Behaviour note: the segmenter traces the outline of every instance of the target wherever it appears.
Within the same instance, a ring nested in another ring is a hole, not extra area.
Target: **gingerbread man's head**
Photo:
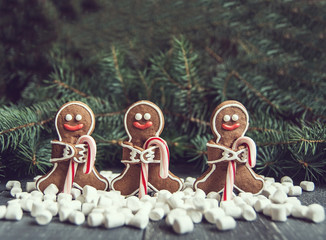
[[[149,138],[155,136],[159,136],[164,128],[164,119],[163,114],[159,107],[153,103],[149,101],[142,100],[135,103],[131,105],[125,114],[124,119],[124,125],[129,138],[129,142],[132,142],[137,145],[142,145],[138,147],[143,147],[142,144]]]
[[[249,124],[249,118],[248,113],[245,107],[239,102],[232,100],[226,101],[217,106],[214,111],[211,117],[211,128],[213,133],[216,138],[216,143],[220,142],[222,139],[224,144],[229,145],[228,147],[231,147],[234,141],[240,137],[244,135],[248,128]]]
[[[75,143],[80,136],[85,135],[89,135],[93,132],[95,125],[95,117],[93,111],[85,104],[81,102],[77,101],[72,101],[63,105],[58,111],[55,118],[55,125],[57,132],[59,140],[64,142]]]

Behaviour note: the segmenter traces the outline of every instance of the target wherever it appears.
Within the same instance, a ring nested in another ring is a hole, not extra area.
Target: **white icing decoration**
[[[61,142],[55,141],[51,141],[51,144],[55,144],[65,146],[65,148],[63,150],[63,156],[58,158],[52,158],[51,157],[50,162],[57,161],[66,160],[74,156],[75,152],[75,150],[68,144]],[[69,153],[70,150],[70,155]]]
[[[135,118],[137,121],[138,121],[142,119],[142,114],[138,113],[136,113]]]
[[[247,130],[249,126],[249,118],[248,113],[244,107],[236,103],[231,103],[233,104],[228,104],[222,107],[217,111],[216,112],[213,117],[212,122],[212,130],[216,135],[217,136],[216,143],[218,143],[221,137],[221,136],[217,130],[216,127],[216,119],[218,114],[224,109],[228,107],[236,107],[240,109],[245,114],[246,118],[246,125],[244,130],[240,137],[244,136],[244,135]]]
[[[230,115],[225,115],[223,118],[224,121],[226,122],[230,121],[231,118]]]
[[[92,111],[86,104],[77,102],[70,102],[59,110],[55,118],[55,127],[58,134],[59,141],[62,141],[62,138],[59,131],[58,124],[58,119],[60,114],[62,110],[71,105],[75,105],[74,104],[82,107],[87,110],[90,115],[91,119],[91,122],[90,127],[88,131],[85,135],[89,135],[92,130],[94,129],[95,123],[95,118],[93,113],[92,112]]]
[[[75,118],[77,120],[75,121],[79,121],[82,120],[82,116],[79,114],[77,114]]]
[[[237,121],[239,118],[240,117],[236,114],[235,113],[232,117],[233,122],[234,121]]]
[[[151,119],[151,115],[149,113],[145,113],[144,116],[145,121],[146,120],[150,120]]]
[[[130,110],[139,105],[143,105],[142,104],[150,106],[158,113],[160,121],[158,130],[155,134],[155,136],[159,136],[163,129],[164,118],[162,113],[160,109],[154,104],[150,102],[144,101],[139,101],[130,107],[126,112],[124,116],[124,124],[126,132],[129,138],[129,140],[127,141],[131,142],[132,138],[132,137],[128,129],[127,120],[128,112],[129,114]]]
[[[65,117],[66,122],[67,121],[71,121],[72,119],[72,115],[71,114],[67,114]]]

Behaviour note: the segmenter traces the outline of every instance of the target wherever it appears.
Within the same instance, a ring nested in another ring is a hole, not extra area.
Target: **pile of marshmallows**
[[[145,230],[150,221],[158,221],[165,218],[165,222],[179,235],[193,231],[194,224],[202,222],[203,218],[210,224],[215,224],[219,230],[228,230],[236,227],[236,219],[243,219],[247,221],[254,221],[257,217],[257,211],[269,216],[273,221],[285,222],[289,216],[306,219],[316,223],[324,221],[325,217],[324,207],[318,204],[312,204],[308,206],[301,205],[300,201],[296,196],[302,195],[302,191],[313,191],[315,187],[313,182],[302,181],[299,186],[294,186],[291,177],[284,176],[280,183],[269,177],[265,177],[265,187],[261,195],[255,196],[249,193],[241,193],[230,201],[220,201],[220,195],[214,191],[206,195],[200,188],[194,192],[192,188],[195,179],[191,177],[186,178],[183,191],[172,193],[164,189],[151,196],[147,195],[140,199],[135,196],[127,197],[122,196],[119,191],[99,191],[90,186],[85,186],[82,191],[73,187],[71,194],[58,193],[58,188],[53,184],[49,185],[43,193],[34,189],[37,178],[34,178],[34,182],[27,182],[26,187],[27,192],[22,192],[21,185],[19,181],[7,181],[6,188],[15,199],[8,201],[7,205],[0,206],[0,219],[17,220],[22,219],[23,211],[29,212],[39,225],[45,225],[50,223],[53,217],[58,216],[60,222],[69,222],[76,225],[80,225],[87,221],[88,226],[93,227],[104,226],[109,229],[126,225]],[[101,174],[112,180],[116,175],[109,171],[102,171]]]

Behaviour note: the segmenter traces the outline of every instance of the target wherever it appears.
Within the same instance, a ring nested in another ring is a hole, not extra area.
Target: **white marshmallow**
[[[166,224],[170,226],[172,226],[177,215],[178,216],[183,216],[187,214],[186,210],[181,208],[177,208],[172,210],[167,214],[167,215],[165,219]]]
[[[18,221],[22,219],[23,213],[23,212],[19,204],[11,204],[9,205],[8,205],[6,210],[5,219],[10,220],[14,220]]]
[[[206,194],[203,190],[198,188],[195,192],[194,197],[199,198],[205,199],[206,198]]]
[[[225,216],[225,213],[223,209],[221,208],[211,208],[213,209],[208,209],[205,213],[204,215],[206,220],[210,223],[212,224],[216,224],[217,219]]]
[[[34,182],[26,182],[26,190],[27,192],[31,192],[35,190],[36,190],[36,183]]]
[[[301,205],[301,201],[296,197],[289,197],[286,199],[286,203],[290,203],[295,206],[296,205]]]
[[[249,205],[245,205],[242,209],[242,217],[247,221],[254,221],[257,217],[255,210],[250,206]]]
[[[72,201],[72,196],[71,194],[63,193],[59,193],[57,197],[57,201],[59,204],[62,200],[66,201],[70,201],[68,202]]]
[[[269,185],[271,186],[265,186],[262,192],[263,195],[267,197],[267,198],[271,195],[277,190],[275,186]]]
[[[280,181],[282,182],[280,183],[288,182],[293,184],[293,181],[291,177],[287,176],[283,176]]]
[[[72,198],[76,200],[80,195],[81,197],[81,190],[76,188],[72,188],[71,191]]]
[[[264,177],[264,181],[267,182],[274,183],[275,181],[275,179],[271,177]]]
[[[205,211],[208,207],[208,205],[205,198],[202,198],[195,195],[193,199],[192,198],[192,202],[194,206],[196,209],[197,210],[202,212],[206,212]]]
[[[230,216],[223,216],[225,217],[218,218],[216,222],[216,225],[218,229],[222,231],[227,230],[234,229],[236,226],[236,221]]]
[[[291,212],[291,215],[296,218],[303,218],[305,217],[308,210],[308,207],[307,206],[299,205],[294,205]]]
[[[277,204],[272,204],[271,209],[271,217],[273,221],[278,221],[285,222],[287,219],[286,209],[285,206]]]
[[[21,193],[22,193],[22,189],[19,187],[14,186],[12,189],[11,187],[10,194],[12,197],[16,197],[16,194]]]
[[[86,216],[90,214],[93,209],[95,208],[95,204],[93,203],[83,203],[82,206],[82,210],[83,214],[87,215]]]
[[[116,213],[112,214],[106,214],[104,217],[104,223],[105,227],[109,229],[114,228],[120,227],[124,225],[125,223],[125,215],[122,213]]]
[[[43,197],[45,202],[46,201],[51,201],[55,202],[57,197],[56,196],[55,194],[45,194]]]
[[[221,198],[219,193],[212,191],[213,192],[209,192],[207,195],[207,199],[217,199],[215,200],[220,201],[220,197]]]
[[[139,199],[135,196],[131,196],[126,199],[126,206],[134,213],[138,211],[141,207],[141,203],[142,204]]]
[[[308,219],[316,223],[319,223],[325,220],[325,212],[324,207],[319,204],[312,204],[308,206],[308,210],[305,215],[307,219]]]
[[[58,187],[54,184],[53,183],[49,185],[48,185],[43,192],[45,196],[45,194],[54,194],[56,195],[59,191]]]
[[[6,188],[7,190],[11,190],[11,189],[16,187],[17,188],[21,188],[21,183],[19,181],[15,180],[11,180],[6,183]]]
[[[58,205],[56,202],[52,202],[51,204],[46,205],[46,209],[50,212],[51,212],[52,216],[56,216],[57,215],[59,210]]]
[[[155,194],[157,197],[157,202],[166,202],[168,198],[169,199],[172,195],[172,193],[167,190],[161,190]]]
[[[36,199],[43,200],[43,193],[37,190],[35,190],[30,193],[32,198]]]
[[[193,222],[189,216],[185,215],[181,216],[176,216],[175,220],[174,221],[173,226],[172,226],[174,231],[179,234],[184,234],[190,232],[192,232],[194,228],[194,226]]]
[[[52,219],[53,216],[51,212],[47,210],[43,211],[37,214],[35,218],[36,222],[40,225],[46,225],[50,223]]]
[[[70,223],[77,225],[80,225],[84,223],[85,221],[85,216],[82,212],[78,211],[74,211],[69,215],[69,219]]]
[[[73,211],[74,210],[68,207],[60,207],[58,212],[59,216],[59,221],[62,222],[67,221],[70,215]]]
[[[149,217],[145,215],[137,214],[135,215],[129,220],[128,225],[131,226],[141,229],[145,229],[147,226],[149,222]]]
[[[23,210],[27,212],[31,212],[32,211],[33,201],[34,203],[33,199],[29,198],[21,200],[21,206]]]
[[[207,205],[207,209],[206,207],[205,210],[214,208],[218,208],[219,206],[219,202],[215,199],[206,199],[205,201]]]
[[[30,197],[30,194],[26,192],[20,192],[22,193],[17,193],[15,197],[18,199],[23,199],[21,200],[26,199]]]
[[[5,218],[7,207],[5,205],[1,205],[0,208],[0,219],[1,219]]]
[[[164,210],[163,208],[156,208],[152,209],[149,215],[150,220],[154,221],[158,221],[164,218],[165,215]]]
[[[92,227],[96,227],[101,226],[104,222],[104,217],[103,213],[99,213],[93,212],[88,215],[87,220],[88,226]]]
[[[300,196],[302,193],[302,188],[299,186],[291,186],[289,190],[289,191],[288,195],[291,196]]]
[[[188,187],[183,190],[183,191],[186,196],[190,196],[194,195],[194,192],[192,188],[190,187]]]
[[[191,187],[193,185],[196,180],[196,178],[192,177],[187,177],[185,180],[185,185],[187,183],[191,184]]]
[[[271,216],[271,208],[273,204],[270,204],[266,205],[263,209],[263,214],[266,216]]]
[[[287,196],[285,192],[279,189],[277,189],[273,194],[269,196],[269,198],[272,202],[280,204],[284,203],[286,200]]]
[[[155,206],[153,207],[156,208],[163,208],[164,210],[164,215],[166,216],[170,211],[171,210],[169,204],[162,202],[156,202]]]
[[[315,187],[315,184],[313,182],[309,181],[303,181],[300,183],[300,187],[305,191],[309,191],[308,192],[314,191]]]
[[[98,202],[97,206],[101,208],[107,208],[111,207],[113,203],[112,199],[109,198],[105,196],[100,196]]]
[[[21,200],[19,199],[11,199],[13,200],[9,200],[7,203],[7,205],[14,204],[22,205],[21,204]]]
[[[167,201],[167,202],[170,206],[172,209],[179,208],[183,206],[184,202],[177,194],[172,194],[172,195]]]
[[[196,209],[190,208],[191,209],[187,209],[187,214],[191,219],[193,223],[200,223],[202,220],[203,216],[202,212]]]
[[[91,186],[87,185],[83,187],[83,195],[85,199],[85,202],[92,202],[96,204],[97,204],[97,202],[99,197],[97,191],[97,189]]]
[[[34,201],[32,205],[31,214],[32,217],[36,217],[39,214],[45,211],[45,206],[43,202]]]
[[[34,177],[33,180],[35,183],[40,177],[41,179],[42,175],[38,175]]]
[[[223,209],[225,213],[225,215],[230,216],[237,219],[237,218],[241,218],[242,214],[242,209],[238,206],[226,206],[228,207],[224,207]]]
[[[134,215],[133,215],[131,210],[128,208],[125,207],[121,208],[117,211],[120,212],[123,214],[124,214],[125,219],[125,223],[127,226],[130,220]]]

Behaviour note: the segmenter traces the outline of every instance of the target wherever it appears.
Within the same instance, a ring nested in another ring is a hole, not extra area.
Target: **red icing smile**
[[[133,121],[133,126],[139,129],[143,130],[148,128],[152,126],[154,124],[150,121],[148,121],[144,124],[140,124],[139,122],[135,121],[134,123]]]
[[[231,131],[239,127],[240,127],[240,123],[236,123],[232,125],[222,124],[222,128],[226,130]]]
[[[80,124],[73,126],[66,124],[64,124],[64,128],[69,131],[76,131],[82,129],[84,125],[82,124]]]

